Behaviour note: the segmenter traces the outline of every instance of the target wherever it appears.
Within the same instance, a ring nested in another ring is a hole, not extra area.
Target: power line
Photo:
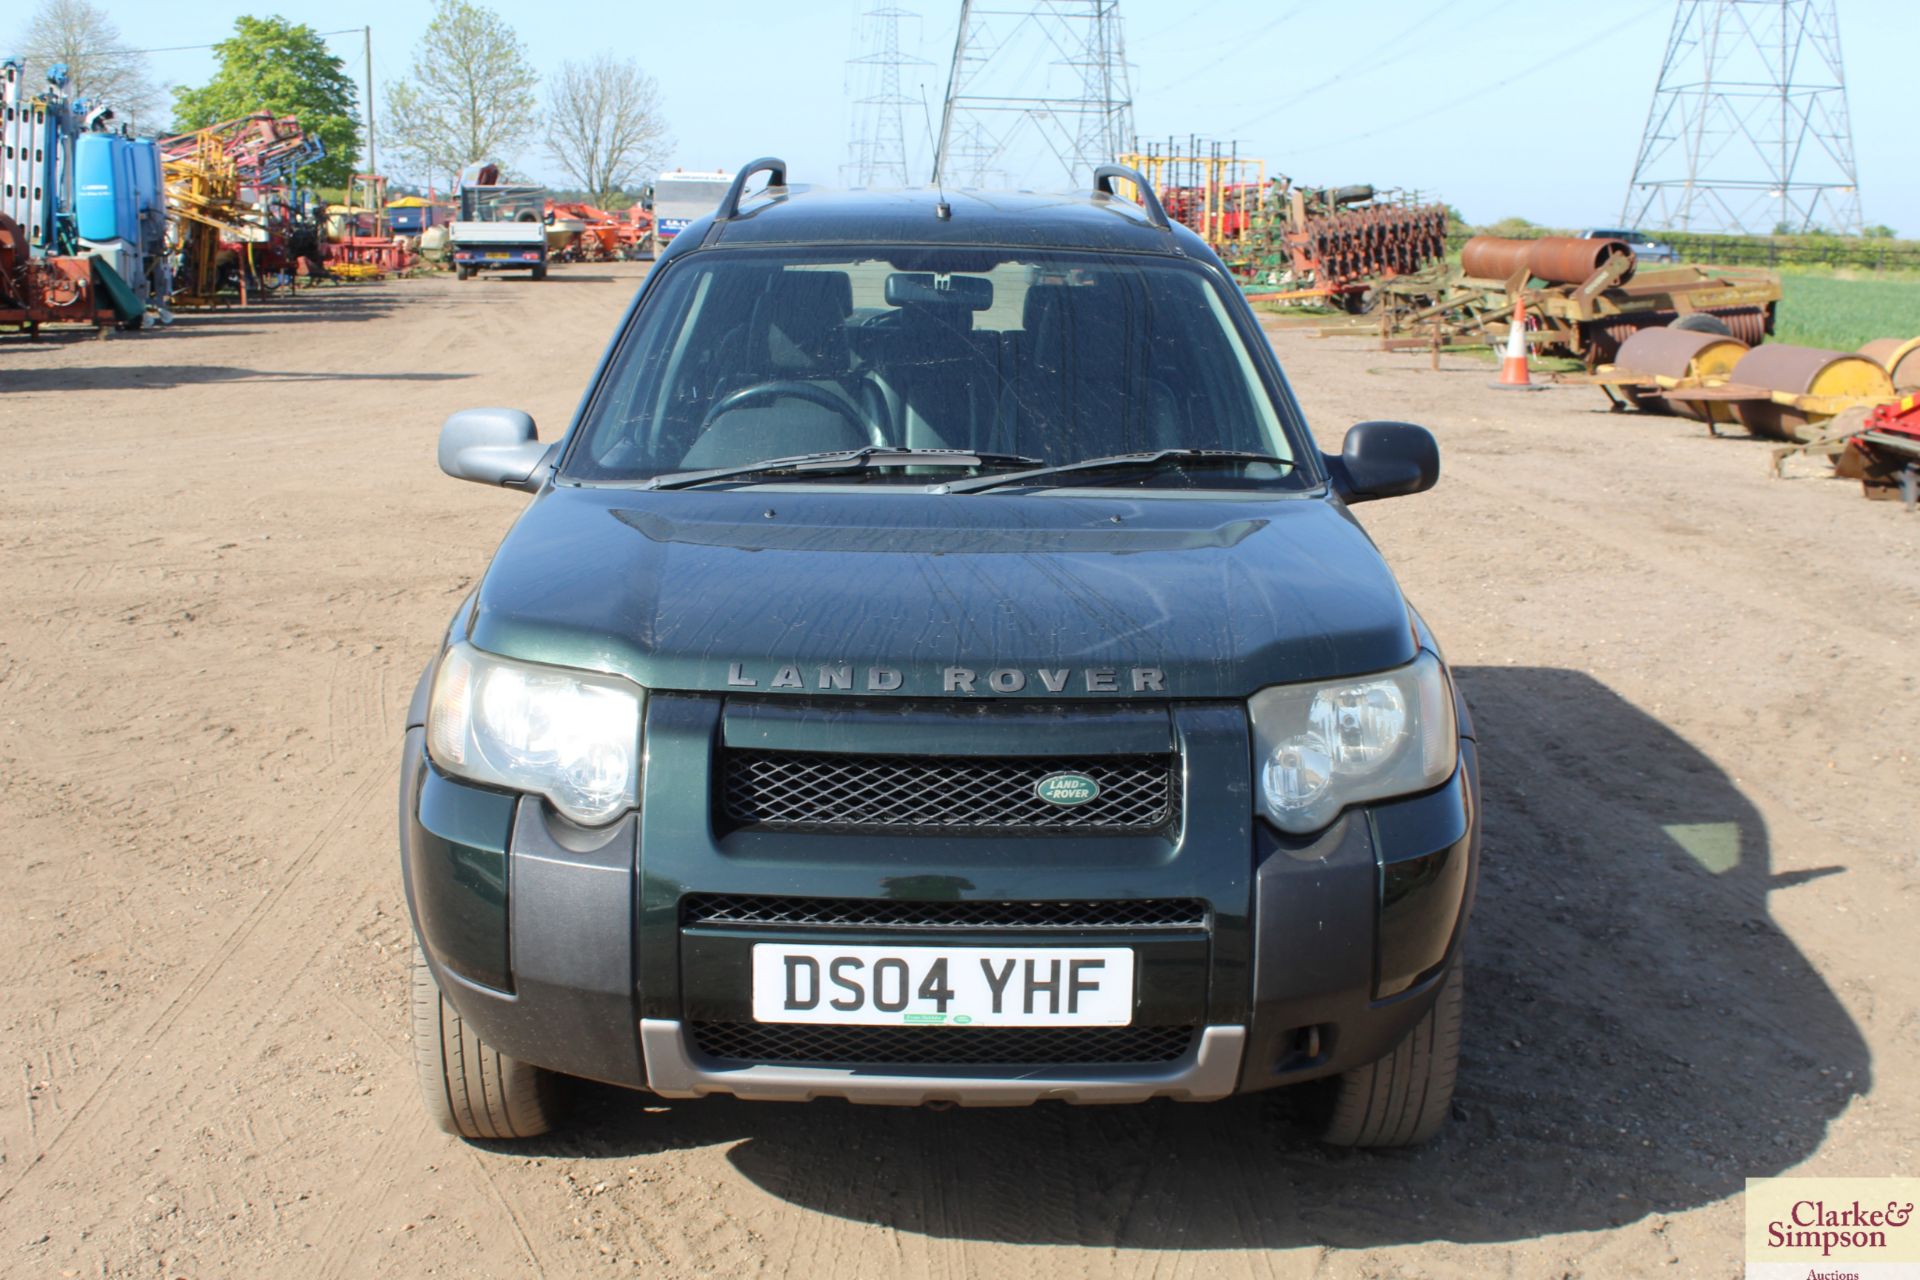
[[[1235,134],[1253,124],[1265,120],[1362,70],[1379,67],[1419,52],[1418,48],[1383,59],[1381,55],[1408,39],[1426,25],[1436,20],[1458,5],[1461,0],[1447,0],[1428,12],[1425,17],[1404,28],[1396,35],[1382,44],[1372,47],[1361,59],[1341,68],[1322,80],[1232,126],[1229,132]]]
[[[138,50],[117,47],[80,51],[68,56],[81,57],[109,55],[148,55],[162,53],[203,50],[216,48],[232,39],[228,39],[207,44]],[[336,31],[316,32],[316,36],[323,38],[346,34],[360,34],[364,29],[358,27]]]
[[[1314,6],[1309,0],[1284,11],[1281,15],[1238,40],[1236,45],[1242,54],[1250,53],[1253,45],[1268,33]],[[1185,83],[1202,75],[1217,74],[1219,51],[1216,45],[1209,45],[1206,51],[1210,61],[1205,71],[1189,72],[1172,78],[1159,81],[1142,91],[1142,96]]]
[[[1441,103],[1429,105],[1417,113],[1364,131],[1324,141],[1308,147],[1289,148],[1289,155],[1307,154],[1345,145],[1352,142],[1367,139],[1416,123],[1431,124],[1438,115],[1512,85],[1571,57],[1590,50],[1594,45],[1635,25],[1666,5],[1669,0],[1657,0],[1653,4],[1597,34],[1587,33],[1573,43],[1513,74]]]

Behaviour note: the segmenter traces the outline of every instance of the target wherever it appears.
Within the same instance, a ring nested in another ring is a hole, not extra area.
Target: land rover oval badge
[[[1040,778],[1035,785],[1035,793],[1039,799],[1053,805],[1065,807],[1077,806],[1094,800],[1099,795],[1099,786],[1095,780],[1083,774],[1071,772],[1056,772]]]

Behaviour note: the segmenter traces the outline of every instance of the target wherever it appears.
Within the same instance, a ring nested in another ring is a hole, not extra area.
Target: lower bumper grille
[[[688,925],[806,928],[873,928],[983,930],[1099,929],[1129,931],[1205,929],[1209,919],[1207,903],[1191,899],[1133,899],[1041,901],[947,901],[919,902],[888,899],[848,899],[699,893],[683,899],[683,919]]]
[[[828,1027],[773,1024],[697,1022],[690,1025],[695,1046],[709,1057],[770,1065],[917,1066],[979,1065],[1012,1066],[1062,1065],[1095,1066],[1170,1062],[1181,1057],[1193,1042],[1193,1027],[1021,1028]]]

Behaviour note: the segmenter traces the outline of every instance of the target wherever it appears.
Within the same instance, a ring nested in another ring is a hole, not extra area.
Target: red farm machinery
[[[1183,147],[1173,142],[1118,157],[1149,180],[1170,216],[1206,239],[1253,297],[1277,301],[1318,302],[1356,313],[1371,307],[1379,282],[1414,273],[1446,256],[1447,210],[1443,204],[1422,201],[1417,194],[1359,185],[1324,188],[1302,186],[1286,176],[1268,177],[1264,161],[1240,156],[1237,145],[1194,140]]]

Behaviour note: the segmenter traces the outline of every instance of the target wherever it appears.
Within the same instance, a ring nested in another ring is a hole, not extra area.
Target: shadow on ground
[[[1660,722],[1584,674],[1559,669],[1467,668],[1456,673],[1474,709],[1483,750],[1486,856],[1467,968],[1469,1023],[1456,1121],[1431,1147],[1381,1155],[1325,1150],[1290,1127],[1285,1094],[1208,1104],[945,1112],[707,1101],[674,1104],[583,1085],[575,1125],[536,1151],[571,1158],[618,1157],[672,1148],[733,1143],[727,1159],[752,1184],[801,1208],[938,1237],[1104,1247],[1213,1249],[1499,1241],[1602,1228],[1717,1201],[1741,1191],[1745,1177],[1777,1174],[1810,1156],[1850,1097],[1869,1088],[1870,1053],[1821,976],[1769,922],[1767,897],[1843,867],[1776,877],[1763,820],[1729,777]]]
[[[84,386],[88,391],[150,389],[218,383],[304,383],[357,381],[437,382],[472,378],[468,373],[427,371],[386,372],[306,371],[279,371],[215,365],[150,365],[132,366],[65,366],[31,369],[9,369],[0,380],[0,391],[62,391]]]
[[[534,282],[530,276],[523,273],[503,273],[492,278],[498,279],[517,278],[527,283],[609,283],[615,280],[616,276],[605,274],[576,274],[567,264],[554,264],[544,281]]]
[[[43,328],[36,337],[24,329],[0,330],[0,350],[29,351],[103,341],[148,344],[189,339],[198,336],[232,336],[259,331],[239,326],[268,326],[283,322],[363,322],[381,317],[402,303],[397,298],[364,292],[348,292],[348,287],[311,287],[293,292],[277,291],[243,306],[231,297],[209,308],[177,307],[169,324],[150,323],[136,332],[109,327],[104,336],[92,326],[64,326]]]

